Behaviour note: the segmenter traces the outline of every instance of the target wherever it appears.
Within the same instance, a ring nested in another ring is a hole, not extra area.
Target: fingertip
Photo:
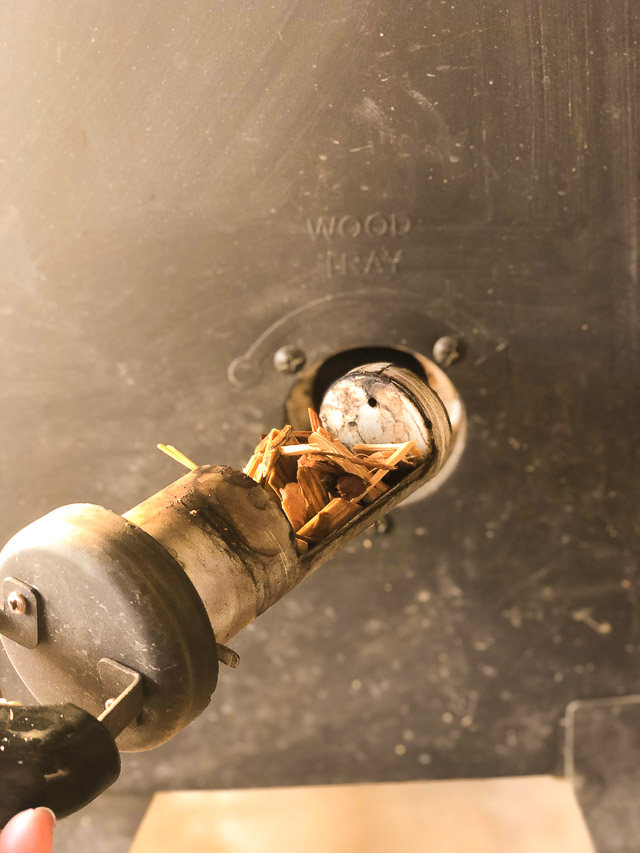
[[[21,812],[13,817],[6,825],[0,834],[0,853],[52,853],[53,845],[53,830],[55,823],[55,815],[50,809],[42,807]]]
[[[52,831],[56,823],[56,816],[52,809],[45,807],[38,807],[34,809],[35,820],[37,820]]]

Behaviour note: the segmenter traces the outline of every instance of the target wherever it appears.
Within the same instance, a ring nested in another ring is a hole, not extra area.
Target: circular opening
[[[450,454],[445,464],[435,477],[404,501],[400,506],[411,504],[433,493],[448,479],[458,463],[464,446],[466,434],[466,416],[463,403],[451,379],[435,362],[420,353],[391,347],[359,347],[338,352],[321,362],[317,362],[299,375],[290,392],[285,405],[286,422],[291,424],[295,429],[308,429],[308,408],[320,409],[324,395],[331,384],[349,371],[365,364],[387,361],[410,370],[429,385],[439,396],[447,411],[452,429],[452,444]],[[374,397],[368,399],[368,404],[373,407],[378,406]]]
[[[411,352],[390,347],[359,347],[338,352],[321,362],[311,367],[307,373],[312,374],[312,391],[313,409],[319,410],[325,393],[329,386],[335,381],[353,369],[365,364],[389,361],[400,367],[410,370],[423,379],[425,374],[423,366],[417,357]],[[377,405],[376,400],[368,405]]]
[[[377,401],[373,398],[369,398],[368,401],[368,405],[371,407],[376,407],[377,405]]]

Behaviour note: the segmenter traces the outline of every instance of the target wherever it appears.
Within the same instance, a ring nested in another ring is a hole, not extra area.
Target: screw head
[[[299,372],[304,366],[306,362],[306,355],[300,348],[292,345],[287,345],[278,349],[274,354],[273,363],[276,370],[280,372],[293,374]]]
[[[7,604],[12,613],[19,615],[24,615],[27,610],[27,602],[23,595],[15,591],[11,591],[7,597]]]
[[[459,337],[452,335],[447,335],[439,338],[434,344],[432,352],[435,362],[442,367],[445,368],[449,366],[460,357],[460,352],[458,347],[459,341]]]
[[[392,519],[387,515],[377,519],[374,523],[374,529],[377,535],[384,535],[390,532],[392,528]]]

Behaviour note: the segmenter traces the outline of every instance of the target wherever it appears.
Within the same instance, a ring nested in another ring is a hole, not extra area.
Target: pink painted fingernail
[[[38,807],[34,810],[37,814],[41,812],[48,813],[50,816],[52,824],[52,827],[54,827],[57,819],[53,810],[47,807]]]

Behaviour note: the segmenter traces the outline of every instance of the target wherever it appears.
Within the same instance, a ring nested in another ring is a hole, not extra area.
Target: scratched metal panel
[[[448,369],[467,407],[470,437],[455,475],[430,500],[396,512],[393,532],[354,545],[238,638],[241,668],[224,674],[209,711],[163,750],[126,759],[121,790],[541,773],[556,769],[561,712],[572,699],[640,691],[637,547],[637,205],[636,45],[638,14],[627,0],[530,0],[520,3],[472,0],[399,4],[390,0],[150,3],[10,0],[0,10],[5,46],[0,57],[1,539],[58,504],[87,500],[124,511],[180,473],[154,449],[157,441],[170,441],[201,462],[242,464],[260,431],[278,421],[290,382],[269,367],[274,348],[289,341],[303,346],[311,361],[340,345],[375,343],[429,349],[440,329],[462,335],[465,355]]]
[[[633,853],[637,850],[640,827],[637,805],[640,788],[640,772],[637,759],[640,746],[640,700],[638,696],[628,695],[574,702],[568,707],[565,724],[565,774],[572,780],[579,803],[585,814],[597,853]]]

